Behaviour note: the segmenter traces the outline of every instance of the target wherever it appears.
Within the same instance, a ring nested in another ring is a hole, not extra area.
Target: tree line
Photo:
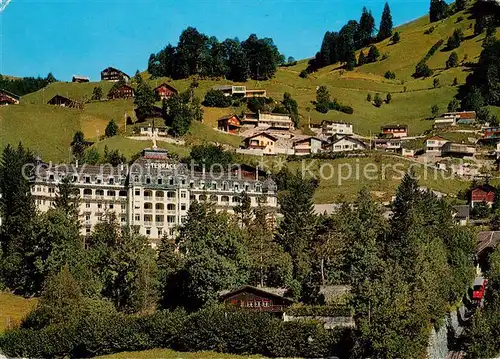
[[[61,322],[72,315],[90,317],[111,306],[117,313],[140,315],[158,310],[183,310],[192,313],[216,304],[219,291],[245,284],[287,288],[287,295],[309,305],[325,304],[319,288],[324,284],[348,284],[352,286],[352,299],[349,303],[355,314],[356,327],[341,344],[351,357],[411,358],[425,352],[431,323],[439,322],[451,305],[461,298],[474,276],[474,236],[469,229],[455,226],[450,206],[429,192],[422,192],[410,173],[406,175],[397,191],[391,220],[384,218],[381,206],[372,200],[370,192],[363,189],[354,203],[345,202],[334,215],[316,215],[313,210],[313,198],[318,182],[284,170],[273,175],[279,189],[278,197],[282,219],[275,228],[269,208],[262,204],[252,208],[248,195],[242,193],[233,215],[216,211],[209,200],[191,203],[186,222],[173,237],[164,236],[156,252],[149,247],[148,240],[133,228],[122,227],[113,215],[105,215],[90,235],[82,239],[78,220],[79,196],[69,179],[60,183],[54,207],[44,214],[37,213],[27,180],[18,175],[26,162],[34,161],[32,154],[21,146],[15,148],[8,146],[3,152],[0,165],[1,212],[3,223],[0,229],[1,254],[0,283],[10,290],[26,296],[44,295],[40,305],[22,324],[24,329],[8,335],[17,343],[33,336],[59,333]],[[226,159],[222,148],[203,148],[193,149],[192,157],[200,161]],[[69,305],[67,298],[77,292],[91,306]],[[55,290],[62,279],[73,284],[61,286],[66,290]],[[129,326],[128,332],[138,331],[137,326]],[[320,355],[337,353],[331,348]],[[83,324],[77,320],[77,328]]]
[[[8,91],[16,95],[21,96],[30,93],[35,92],[45,87],[51,83],[57,81],[53,75],[50,72],[45,78],[39,77],[33,77],[13,78],[5,77],[0,74],[0,89]]]
[[[346,69],[352,69],[357,65],[355,51],[367,46],[375,42],[384,40],[392,36],[393,32],[393,24],[389,4],[386,2],[382,15],[379,28],[377,35],[375,35],[375,21],[371,11],[364,7],[359,21],[353,20],[349,20],[347,24],[343,26],[339,32],[333,32],[329,31],[325,33],[320,51],[315,56],[309,63],[306,73],[313,72],[320,68],[339,62],[346,64]],[[398,36],[395,42],[399,42],[399,33]]]
[[[189,27],[181,33],[177,46],[169,44],[156,54],[151,54],[148,63],[148,72],[154,77],[167,76],[176,79],[186,78],[193,75],[198,75],[202,77],[221,77],[238,82],[244,82],[250,78],[256,80],[265,80],[273,77],[278,67],[285,64],[285,57],[281,54],[271,38],[258,38],[255,34],[251,34],[247,39],[241,42],[237,38],[229,39],[219,42],[216,37],[205,35],[193,27]],[[294,60],[290,58],[289,62]]]

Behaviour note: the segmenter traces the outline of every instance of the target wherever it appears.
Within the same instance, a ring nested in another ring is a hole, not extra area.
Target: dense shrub
[[[429,68],[429,66],[424,62],[422,61],[418,63],[416,67],[415,72],[413,75],[413,77],[418,78],[425,77],[429,77],[433,75],[433,70]]]
[[[384,77],[387,79],[395,79],[396,77],[395,73],[389,70],[384,74]]]
[[[431,26],[430,28],[424,31],[424,34],[431,34],[433,33],[435,29],[434,26]]]
[[[351,308],[346,305],[325,305],[307,306],[302,305],[298,306],[293,306],[286,311],[286,315],[297,316],[332,316],[349,317],[352,315]]]
[[[156,348],[169,348],[186,351],[210,350],[238,354],[246,353],[270,356],[303,357],[320,357],[330,355],[346,357],[351,345],[350,330],[326,331],[320,323],[310,321],[284,322],[277,318],[265,313],[255,313],[217,306],[204,309],[188,316],[182,311],[168,312],[162,311],[143,317],[130,316],[115,312],[105,313],[99,310],[93,312],[82,312],[78,318],[64,323],[52,324],[40,329],[21,329],[9,331],[0,337],[0,347],[7,356],[18,357],[89,357],[117,352],[142,350]]]
[[[218,90],[210,89],[205,95],[204,102],[203,100],[203,105],[209,107],[217,107],[221,108],[230,107],[232,103],[232,98],[229,96],[225,96],[225,95],[222,91]]]

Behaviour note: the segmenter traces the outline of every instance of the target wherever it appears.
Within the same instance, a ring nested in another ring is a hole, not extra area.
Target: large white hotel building
[[[266,176],[260,176],[258,171],[245,170],[239,165],[223,171],[215,172],[201,169],[170,159],[166,150],[153,148],[143,150],[142,156],[131,165],[115,167],[108,165],[64,165],[52,166],[43,164],[36,167],[32,190],[37,208],[42,211],[46,211],[52,207],[60,181],[69,175],[80,194],[80,215],[82,227],[82,235],[90,234],[94,226],[110,212],[114,213],[123,226],[137,226],[139,232],[154,241],[166,235],[173,235],[175,230],[185,221],[191,201],[211,201],[218,211],[223,210],[230,212],[240,203],[241,194],[245,192],[251,199],[251,204],[253,208],[260,204],[272,208],[277,208],[277,190],[274,181]]]

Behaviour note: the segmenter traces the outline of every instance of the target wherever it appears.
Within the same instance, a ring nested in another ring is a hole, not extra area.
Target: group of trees
[[[45,78],[37,77],[38,78],[31,77],[17,78],[5,77],[0,74],[0,88],[19,96],[22,96],[29,93],[35,92],[45,87],[51,83],[57,81],[53,75],[50,72]]]
[[[331,100],[329,91],[326,86],[323,85],[318,88],[316,92],[316,96],[315,107],[317,111],[323,113],[327,113],[331,110],[339,111],[348,114],[354,114],[354,109],[350,106],[345,105],[338,103],[337,99]]]
[[[3,223],[0,229],[1,248],[0,281],[10,289],[25,295],[46,293],[38,308],[23,323],[23,327],[39,330],[58,320],[74,317],[71,313],[109,306],[122,313],[143,313],[157,308],[197,310],[217,301],[219,291],[246,284],[288,288],[288,296],[309,304],[321,304],[320,284],[351,284],[356,324],[352,334],[352,352],[359,357],[412,358],[425,352],[431,324],[439,321],[451,304],[462,296],[474,275],[473,259],[475,238],[468,228],[454,226],[451,207],[430,192],[422,192],[411,174],[406,175],[397,191],[392,218],[387,221],[367,190],[361,191],[355,203],[346,203],[333,215],[316,215],[313,211],[313,197],[319,181],[283,170],[274,175],[279,191],[279,207],[283,217],[275,229],[271,210],[263,202],[252,208],[249,196],[242,192],[233,215],[223,212],[217,213],[210,200],[191,203],[186,221],[175,236],[163,238],[156,254],[148,245],[147,239],[130,228],[121,227],[113,215],[105,215],[83,244],[78,219],[78,194],[69,179],[60,184],[54,208],[43,214],[36,213],[27,178],[18,175],[25,163],[33,160],[30,152],[20,147],[4,149],[0,166],[0,207]],[[221,149],[204,146],[193,149],[192,158],[200,162],[231,161]]]
[[[194,89],[197,85],[196,82],[192,82],[188,90],[182,93],[173,95],[163,102],[163,111],[165,118],[165,124],[170,127],[170,133],[174,136],[181,136],[187,133],[193,120],[201,122],[203,119],[203,110],[201,107],[201,102],[199,98],[194,95]]]
[[[244,82],[249,78],[259,80],[265,80],[273,77],[278,67],[286,62],[284,57],[270,38],[259,38],[254,34],[250,35],[245,41],[241,42],[237,39],[227,39],[220,43],[215,37],[210,37],[199,32],[194,27],[188,27],[180,36],[177,46],[168,45],[162,50],[156,54],[151,54],[148,63],[148,72],[155,77],[167,76],[177,79],[197,75],[204,77],[224,77],[233,81]]]
[[[370,11],[364,6],[359,22],[351,20],[337,32],[326,32],[324,36],[320,51],[316,55],[309,63],[307,72],[312,72],[322,67],[339,62],[345,63],[348,70],[353,69],[357,63],[361,66],[364,62],[365,55],[361,56],[358,62],[356,60],[355,51],[367,46],[376,41],[381,41],[392,36],[393,28],[392,17],[388,3],[386,3],[383,12],[378,33],[375,37],[375,21]],[[368,62],[376,61],[377,56],[371,56]],[[399,33],[398,37],[393,40],[394,44],[399,41]],[[370,49],[371,52],[376,49]]]

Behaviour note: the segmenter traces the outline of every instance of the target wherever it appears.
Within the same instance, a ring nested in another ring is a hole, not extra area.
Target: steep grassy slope
[[[457,93],[458,87],[452,85],[455,77],[462,84],[470,70],[464,66],[452,69],[445,69],[445,63],[451,52],[442,47],[426,62],[434,71],[434,76],[426,79],[414,79],[412,75],[416,65],[434,44],[441,39],[445,42],[457,27],[464,31],[466,38],[456,51],[463,66],[464,62],[476,62],[482,49],[481,45],[485,35],[473,36],[473,21],[465,11],[440,22],[429,24],[428,15],[395,29],[401,33],[401,42],[392,45],[388,39],[376,45],[382,55],[380,61],[358,67],[353,71],[347,72],[338,64],[323,68],[304,79],[299,77],[299,73],[307,67],[307,60],[299,61],[297,65],[279,69],[273,79],[266,81],[249,81],[243,85],[251,89],[266,89],[269,96],[281,101],[284,92],[288,92],[298,101],[302,127],[310,121],[315,124],[326,119],[352,122],[356,132],[364,135],[377,134],[381,125],[391,123],[408,124],[412,135],[421,134],[432,127],[432,121],[428,120],[431,106],[435,104],[444,112],[449,102]],[[44,104],[57,93],[80,101],[91,97],[94,86],[101,85],[105,96],[113,84],[106,82],[94,82],[85,84],[65,83],[53,83],[46,88],[23,97],[20,105],[0,108],[0,145],[21,141],[41,155],[46,160],[67,161],[70,141],[75,131],[82,130],[89,139],[94,140],[103,135],[106,124],[111,119],[115,119],[123,133],[125,116],[134,117],[132,100],[103,101],[87,104],[84,110],[58,108]],[[218,118],[227,113],[239,113],[245,109],[241,106],[233,108],[204,108],[204,123],[195,123],[185,137],[186,147],[160,144],[174,152],[185,155],[193,144],[209,141],[236,147],[242,142],[239,137],[221,133],[213,129]],[[319,85],[326,85],[332,97],[344,104],[354,107],[354,115],[349,115],[334,111],[324,114],[316,112],[313,103],[316,90]],[[147,141],[136,141],[124,138],[132,131],[132,126],[127,126],[127,132],[116,138],[99,141],[95,145],[101,152],[106,144],[109,149],[117,149],[129,156],[150,145]],[[201,98],[213,85],[230,84],[227,80],[202,79],[194,93]],[[187,90],[192,79],[172,80],[162,78],[148,81],[154,87],[165,81],[181,91]],[[392,102],[377,108],[365,99],[369,92],[372,96],[379,92],[384,99],[387,93],[392,93]],[[337,191],[326,182],[319,196],[331,200]],[[383,75],[388,70],[395,72],[396,80],[385,79]],[[440,79],[440,87],[433,88],[433,78]],[[423,33],[432,26],[435,30],[429,34]],[[500,108],[491,108],[494,113],[500,113]]]
[[[17,327],[20,323],[23,318],[36,306],[37,302],[37,298],[25,299],[25,298],[8,293],[0,293],[0,333],[4,332],[6,329],[13,328]]]

